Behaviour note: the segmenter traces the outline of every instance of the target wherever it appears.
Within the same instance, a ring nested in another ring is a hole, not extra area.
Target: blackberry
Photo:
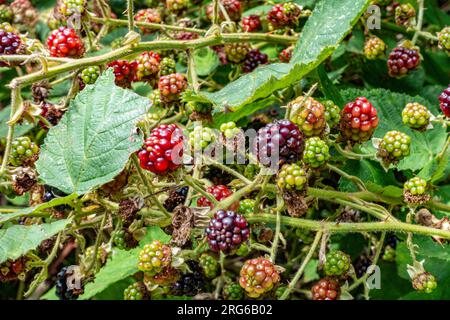
[[[81,73],[81,78],[84,84],[88,85],[90,84],[94,84],[100,75],[100,68],[97,66],[90,66],[90,67],[83,69],[83,71]]]
[[[150,23],[154,23],[158,24],[162,22],[161,12],[157,9],[147,8],[149,9],[142,9],[137,12],[134,17],[135,21],[140,22]],[[150,34],[155,32],[155,29],[143,27],[143,26],[139,29],[145,34]]]
[[[0,4],[0,23],[7,22],[9,23],[12,22],[14,15],[14,14],[11,8],[6,5],[2,4]]]
[[[396,252],[395,248],[390,247],[392,246],[386,245],[388,246],[385,246],[382,258],[385,261],[390,262],[394,262],[396,258]]]
[[[279,54],[278,57],[281,62],[285,63],[289,63],[292,57],[293,49],[294,49],[292,46],[282,50]]]
[[[83,293],[83,289],[79,275],[79,266],[70,266],[68,267],[63,267],[58,273],[56,277],[56,295],[62,300],[73,300],[77,299],[79,295]]]
[[[250,16],[243,17],[241,21],[241,23],[243,31],[248,32],[252,32],[261,30],[262,26],[261,25],[261,21],[259,16],[257,15],[248,15]]]
[[[330,278],[325,278],[318,281],[311,289],[312,295],[312,299],[315,300],[336,300],[339,298],[340,294],[340,288],[339,284],[337,280],[329,277]]]
[[[246,43],[232,43],[224,46],[225,53],[228,61],[234,63],[239,63],[245,60],[248,53],[249,53],[250,49],[249,45]]]
[[[389,164],[397,164],[399,160],[400,160],[409,155],[410,149],[411,138],[407,135],[401,132],[397,131],[388,131],[381,141],[378,147],[377,155],[382,159],[384,163]]]
[[[403,123],[414,129],[423,129],[427,127],[430,121],[430,117],[431,115],[428,109],[424,106],[418,103],[408,103],[405,107],[402,112],[402,119]]]
[[[358,278],[359,278],[365,275],[372,264],[371,258],[370,260],[369,257],[365,255],[362,255],[358,257],[354,263],[354,266],[355,272]]]
[[[414,289],[421,292],[429,293],[433,292],[436,288],[437,286],[437,282],[435,278],[431,273],[427,272],[423,272],[418,274],[413,278],[412,283]]]
[[[317,137],[313,137],[306,140],[304,153],[303,156],[303,162],[313,168],[318,168],[320,167],[329,160],[330,156],[329,152],[329,148],[326,142]]]
[[[47,46],[51,56],[56,57],[65,57],[78,58],[84,55],[85,50],[84,45],[82,41],[79,37],[74,29],[64,26],[52,31],[47,39]]]
[[[175,13],[179,13],[187,8],[189,4],[189,0],[167,0],[166,3],[166,8],[171,12]]]
[[[206,193],[207,192],[213,195],[216,200],[220,202],[221,201],[226,198],[232,195],[233,193],[227,186],[223,185],[214,185],[216,186],[211,186],[206,189]],[[197,206],[204,207],[209,207],[212,209],[214,206],[212,202],[207,198],[203,196],[197,200]],[[240,202],[236,202],[231,205],[229,209],[234,210],[238,208]]]
[[[145,298],[146,294],[146,290],[145,285],[141,282],[135,282],[127,287],[124,291],[124,300],[142,300]]]
[[[304,135],[299,129],[297,125],[290,121],[285,119],[283,120],[277,120],[267,125],[259,130],[254,145],[254,151],[256,154],[258,161],[265,166],[270,166],[276,164],[290,163],[295,162],[301,159],[304,148]]]
[[[282,3],[274,5],[267,13],[267,19],[270,24],[273,28],[278,29],[286,27],[295,27],[298,23],[302,10],[300,6],[295,3],[291,2],[285,2],[287,3]]]
[[[205,281],[205,277],[201,268],[195,261],[189,260],[187,263],[192,272],[187,274],[182,275],[179,280],[175,282],[172,289],[173,293],[178,296],[183,295],[190,296],[194,296],[204,290],[206,286]]]
[[[185,76],[179,73],[175,73],[160,77],[158,85],[158,88],[160,92],[160,96],[162,101],[167,103],[172,102],[178,101],[182,92],[186,90],[188,85],[187,80]]]
[[[249,73],[256,69],[259,65],[267,64],[268,62],[268,55],[263,53],[261,53],[259,49],[251,49],[247,54],[243,62],[243,70],[245,73]]]
[[[117,60],[107,64],[108,68],[112,68],[115,76],[115,81],[116,85],[125,88],[131,87],[131,82],[135,79],[137,66],[137,62],[130,62],[123,60]]]
[[[364,48],[364,54],[367,59],[372,60],[378,59],[383,57],[385,54],[386,49],[386,45],[383,40],[375,36],[372,36],[366,40]]]
[[[426,202],[430,200],[430,195],[426,193],[427,189],[427,182],[423,179],[419,177],[415,177],[405,182],[403,191],[404,201],[409,204],[421,204]]]
[[[414,49],[411,49],[403,47],[396,47],[390,54],[387,63],[388,68],[390,76],[400,78],[408,74],[409,71],[416,69],[419,65],[421,60],[418,50]]]
[[[139,270],[143,271],[150,275],[154,275],[159,273],[165,268],[169,267],[172,260],[171,247],[163,244],[157,240],[155,240],[151,243],[145,245],[139,254],[139,259],[138,266]]]
[[[406,4],[401,4],[396,7],[395,10],[395,21],[397,25],[407,27],[414,27],[416,24],[416,11],[414,7],[409,3],[404,3]]]
[[[12,147],[10,157],[10,162],[13,166],[30,165],[36,161],[39,153],[39,148],[29,137],[23,136],[25,137],[19,137],[15,139],[12,143]]]
[[[291,110],[291,114],[290,118],[294,123],[298,125],[300,129],[306,137],[317,136],[321,135],[324,131],[326,127],[325,112],[325,107],[319,102],[312,98],[301,96],[290,102],[288,106]]]
[[[275,266],[272,262],[264,258],[260,257],[253,259],[246,261],[241,269],[240,274],[239,284],[245,291],[247,295],[251,298],[258,298],[262,295],[272,290],[280,281],[280,276]]]
[[[336,105],[335,105],[333,101],[329,100],[326,100],[322,102],[325,108],[325,119],[328,125],[331,129],[336,128],[340,121],[340,108]]]
[[[0,29],[0,56],[3,55],[9,55],[16,54],[19,50],[21,46],[22,43],[19,35],[15,34],[16,33],[6,31],[2,29]],[[5,65],[3,64],[5,63],[0,63],[0,67],[2,65],[1,64]]]
[[[250,214],[254,212],[254,209],[256,202],[254,199],[245,199],[240,201],[240,206],[239,204],[238,212],[245,215],[246,214]]]
[[[211,128],[200,126],[195,126],[193,131],[189,133],[189,143],[193,150],[195,151],[199,151],[203,149],[205,149],[216,141],[216,137],[214,132]]]
[[[178,205],[182,205],[185,201],[188,193],[189,188],[186,186],[187,187],[183,187],[170,191],[168,197],[165,201],[163,205],[169,212],[173,212],[173,211]]]
[[[82,14],[85,10],[86,5],[86,1],[84,0],[62,0],[60,5],[59,8],[60,12],[65,16],[70,16],[74,14]]]
[[[127,246],[125,239],[125,230],[119,230],[114,234],[113,241],[114,244],[118,249],[125,250]]]
[[[349,256],[343,252],[337,250],[333,250],[326,255],[326,261],[324,265],[324,271],[327,276],[341,276],[347,273],[350,268],[351,262]]]
[[[250,232],[248,222],[243,216],[232,211],[227,211],[219,210],[214,215],[205,231],[206,236],[211,250],[217,252],[221,251],[227,254],[234,253],[242,243],[248,240]]]
[[[439,95],[440,107],[441,111],[442,111],[445,117],[450,118],[450,85]]]
[[[183,134],[181,129],[175,124],[170,124],[168,125],[164,124],[157,127],[151,131],[149,137],[145,140],[143,148],[137,153],[140,161],[140,165],[143,169],[148,170],[156,174],[163,175],[175,170],[180,166],[183,152]]]
[[[231,284],[226,284],[223,288],[222,294],[224,299],[227,300],[242,300],[244,297],[244,292],[240,285],[236,283],[229,283]]]
[[[450,27],[446,26],[442,31],[438,33],[438,39],[440,48],[441,48],[447,51],[448,53],[450,50]]]
[[[164,57],[161,61],[159,67],[159,76],[165,76],[171,74],[176,73],[176,61],[169,57]]]
[[[221,124],[220,129],[220,130],[227,139],[231,139],[240,133],[241,133],[241,130],[237,127],[235,122],[231,121],[232,122],[229,122]]]
[[[360,143],[369,140],[377,127],[379,121],[377,111],[369,101],[364,97],[359,97],[353,102],[348,103],[341,112],[340,128],[341,138],[345,141],[352,143]]]
[[[161,100],[160,93],[159,89],[156,89],[152,91],[149,97],[150,100],[152,104],[151,105],[152,108],[162,108],[165,106]]]
[[[159,273],[155,275],[151,276],[147,273],[144,274],[144,283],[149,284],[152,286],[155,285],[164,286],[168,286],[173,284],[178,280],[180,275],[178,270],[172,267],[169,267],[165,268]]]
[[[159,71],[160,58],[159,54],[154,52],[150,51],[140,54],[136,60],[136,76],[137,80],[153,80],[153,76],[155,78]]]
[[[295,190],[300,191],[304,190],[307,186],[308,179],[306,172],[300,165],[296,164],[284,164],[278,174],[277,179],[277,186],[282,190]]]
[[[239,21],[241,17],[242,11],[242,9],[241,2],[237,0],[219,0],[222,5],[227,13],[231,21]],[[212,20],[213,16],[213,4],[211,4],[206,7],[206,15],[209,20]],[[219,12],[219,22],[221,22],[225,21],[225,17],[222,11],[220,9]]]
[[[216,277],[218,273],[219,269],[219,264],[216,258],[206,253],[204,253],[200,256],[199,260],[199,264],[203,269],[204,274],[207,278],[212,279]]]

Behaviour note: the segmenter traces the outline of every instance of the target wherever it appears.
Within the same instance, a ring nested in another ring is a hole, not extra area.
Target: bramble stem
[[[127,3],[127,10],[128,26],[129,32],[134,31],[134,1],[132,0],[128,0]]]
[[[422,30],[423,21],[424,11],[424,0],[417,0],[418,6],[419,6],[418,19],[416,27],[416,30],[413,37],[412,42],[414,44],[416,44],[417,41],[419,36],[419,32],[423,31]]]

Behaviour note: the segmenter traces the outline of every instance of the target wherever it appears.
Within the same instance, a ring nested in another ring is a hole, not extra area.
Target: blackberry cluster
[[[290,121],[285,119],[283,120],[277,120],[260,129],[255,140],[254,150],[258,160],[262,165],[269,166],[276,164],[272,161],[277,160],[279,164],[296,162],[301,159],[304,148],[304,136],[297,125]]]
[[[408,72],[415,69],[419,66],[421,59],[418,51],[414,49],[411,49],[403,47],[397,47],[390,53],[389,58],[387,64],[390,77],[395,77],[399,78],[404,76],[408,74]]]
[[[227,254],[234,253],[242,243],[248,240],[250,232],[248,222],[243,216],[232,211],[219,210],[214,215],[205,231],[209,246],[211,250],[217,252],[221,251]]]
[[[242,12],[242,8],[241,3],[239,0],[220,0],[220,2],[223,6],[229,17],[231,21],[239,21],[241,17]],[[206,15],[209,20],[212,20],[213,16],[213,4],[211,4],[206,7]],[[219,21],[225,21],[225,16],[220,10],[219,15]]]
[[[232,122],[229,122],[221,124],[220,129],[220,130],[227,139],[230,139],[241,133],[241,130],[237,127],[235,122],[231,121]]]
[[[401,4],[396,7],[395,10],[395,21],[397,25],[407,27],[411,27],[415,26],[416,11],[414,7],[409,3],[404,3],[406,4]]]
[[[436,279],[431,273],[427,272],[423,272],[418,274],[413,278],[412,283],[413,288],[418,291],[426,293],[430,293],[434,291],[437,287],[437,283]]]
[[[187,8],[189,4],[189,0],[167,0],[166,3],[166,8],[171,12],[175,13],[179,13],[186,9]]]
[[[206,253],[204,253],[200,256],[199,261],[199,263],[203,270],[204,274],[207,278],[212,279],[216,277],[218,273],[219,269],[219,264],[216,258]]]
[[[250,48],[248,44],[246,43],[232,43],[224,46],[225,53],[228,61],[234,63],[239,63],[243,62],[246,58],[248,53],[250,52]]]
[[[85,50],[84,45],[82,41],[79,37],[74,29],[67,27],[62,26],[62,27],[52,31],[47,39],[47,45],[51,56],[56,57],[65,57],[78,58],[84,55]]]
[[[261,53],[259,49],[251,49],[247,54],[243,62],[243,66],[242,68],[245,73],[249,73],[256,69],[259,65],[267,64],[268,62],[268,55],[263,53]]]
[[[385,53],[386,49],[386,45],[383,40],[375,36],[372,36],[366,40],[364,48],[364,54],[367,59],[372,60],[378,59],[383,57]]]
[[[16,54],[19,50],[21,46],[22,43],[19,35],[15,34],[14,32],[10,32],[3,29],[0,29],[0,55],[9,55]],[[0,67],[5,64],[2,62],[0,62]]]
[[[134,62],[129,62],[125,60],[117,60],[108,64],[108,68],[112,68],[115,76],[115,84],[121,87],[128,88],[131,86],[131,82],[135,79],[136,73],[137,63],[133,61]]]
[[[124,300],[142,300],[144,299],[146,294],[146,290],[145,285],[141,282],[135,282],[127,287],[124,291]]]
[[[161,61],[159,65],[159,76],[165,76],[167,75],[176,73],[176,61],[169,57],[164,57]]]
[[[171,248],[167,245],[163,244],[157,240],[155,240],[151,243],[145,245],[139,254],[139,259],[138,266],[139,270],[146,272],[150,275],[154,275],[160,273],[164,269],[170,266],[172,259]]]
[[[0,4],[0,23],[7,22],[9,23],[13,21],[14,14],[12,10],[9,6],[2,4]]]
[[[70,16],[74,14],[82,14],[85,10],[86,5],[86,1],[84,0],[62,0],[61,4],[59,7],[60,12],[65,16]]]
[[[410,151],[411,138],[407,135],[401,132],[393,130],[395,131],[388,131],[379,144],[378,149],[377,155],[382,159],[384,163],[389,164],[395,164],[399,161],[405,157],[409,155]]]
[[[81,78],[84,84],[88,85],[90,84],[94,84],[100,75],[100,68],[97,66],[91,66],[82,70],[81,74]]]
[[[419,177],[415,177],[405,182],[404,186],[404,190],[412,195],[423,195],[426,191],[427,186],[427,182],[423,179]]]
[[[439,95],[440,107],[440,108],[444,115],[448,118],[450,118],[450,85]]]
[[[241,22],[243,31],[248,32],[252,32],[261,30],[262,26],[261,25],[261,21],[259,16],[257,15],[250,15],[242,18]]]
[[[273,28],[278,29],[286,27],[292,27],[296,26],[300,17],[302,11],[300,6],[292,2],[285,2],[287,3],[282,3],[274,5],[268,12],[267,19]]]
[[[160,55],[154,52],[151,51],[140,54],[136,60],[137,65],[136,68],[136,76],[137,80],[152,80],[152,78],[158,74],[159,70],[160,60]]]
[[[318,281],[311,289],[312,295],[312,299],[315,300],[336,300],[339,298],[340,294],[340,287],[338,282],[336,279],[329,277],[330,278],[325,278]]]
[[[245,200],[241,200],[240,203],[238,210],[239,213],[244,214],[244,215],[253,213],[256,202],[254,199],[243,199]]]
[[[442,31],[438,33],[438,39],[440,48],[441,48],[447,51],[448,53],[450,50],[450,27],[446,26]]]
[[[10,157],[10,163],[14,166],[28,165],[34,163],[38,156],[39,152],[39,148],[29,137],[23,136],[25,137],[19,137],[15,139],[12,143],[12,147]]]
[[[324,271],[327,276],[341,276],[346,274],[350,268],[351,262],[349,256],[343,252],[338,250],[333,250],[326,255],[326,261],[324,265]]]
[[[402,119],[403,123],[414,129],[423,129],[427,127],[430,121],[430,117],[431,115],[428,109],[424,106],[418,103],[408,103],[405,107],[402,112]]]
[[[212,195],[219,202],[228,197],[232,195],[233,193],[227,186],[223,185],[214,185],[216,186],[211,186],[206,189],[206,191]],[[212,202],[207,198],[204,195],[197,200],[197,206],[202,207],[209,207],[212,209],[214,206]],[[239,205],[239,203],[235,203],[230,206],[230,210],[235,210]]]
[[[325,112],[325,107],[319,102],[312,98],[300,96],[294,100],[289,103],[288,108],[291,108],[291,120],[296,124],[297,124],[306,137],[317,136],[321,135],[324,131],[326,127]]]
[[[324,105],[325,109],[325,119],[330,129],[337,127],[340,121],[340,109],[333,101],[329,100],[326,100],[321,103]]]
[[[223,288],[222,294],[224,299],[227,300],[242,300],[244,297],[244,292],[240,285],[236,283],[229,283],[231,284],[226,284]]]
[[[294,163],[295,164],[284,164],[278,174],[277,179],[277,186],[282,190],[295,190],[300,191],[304,190],[307,186],[308,178],[305,170],[299,165]]]
[[[189,133],[189,143],[193,150],[198,151],[205,149],[210,145],[216,140],[216,137],[213,130],[211,128],[207,127],[199,126],[195,126],[193,131]]]
[[[158,88],[160,92],[160,96],[162,101],[168,103],[178,101],[182,92],[185,91],[188,85],[187,80],[185,76],[179,73],[174,73],[166,76],[160,77],[158,85]]]
[[[203,291],[206,286],[205,281],[205,277],[201,268],[196,261],[188,260],[187,264],[191,271],[190,273],[185,274],[181,275],[180,279],[174,283],[172,290],[175,295],[180,296],[184,295],[189,296],[194,296]]]
[[[379,120],[376,109],[373,106],[365,97],[359,97],[353,102],[348,103],[341,112],[340,129],[342,139],[351,143],[360,143],[369,140],[377,127]]]
[[[77,299],[79,295],[83,293],[82,285],[78,283],[79,279],[75,279],[76,277],[76,270],[79,266],[70,266],[68,267],[63,267],[58,273],[56,277],[56,295],[62,300],[73,300]]]
[[[134,17],[134,18],[137,22],[156,23],[158,24],[162,22],[161,12],[157,9],[149,8],[146,9],[142,9],[137,12]],[[140,27],[140,30],[145,34],[150,34],[155,32],[155,30],[150,28],[142,27]]]
[[[304,153],[303,156],[303,162],[307,165],[313,168],[319,168],[324,164],[330,159],[329,148],[326,142],[322,140],[318,137],[313,137],[306,140]]]
[[[275,266],[272,262],[267,259],[262,257],[248,260],[244,264],[240,272],[240,277],[239,282],[240,286],[244,289],[247,295],[251,298],[258,298],[264,294],[272,290],[280,281],[280,276]]]

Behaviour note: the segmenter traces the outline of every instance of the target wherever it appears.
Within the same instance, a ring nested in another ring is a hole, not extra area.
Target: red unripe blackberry
[[[206,189],[207,192],[213,195],[216,200],[220,202],[221,201],[226,198],[232,195],[233,193],[227,186],[223,185],[217,185],[215,186],[211,186]],[[204,207],[209,207],[212,209],[214,206],[212,202],[205,197],[203,196],[197,200],[197,206]],[[229,209],[234,211],[235,209],[236,211],[239,206],[239,201],[237,201],[230,206]]]
[[[219,0],[225,9],[231,21],[239,21],[241,17],[242,11],[242,7],[240,1],[236,0]],[[213,16],[213,4],[211,4],[206,7],[206,15],[209,20],[212,20]],[[225,18],[223,14],[219,9],[219,21],[223,21],[226,19]]]
[[[171,102],[176,101],[180,98],[180,94],[186,89],[188,85],[187,80],[185,76],[179,73],[174,73],[166,76],[162,76],[159,80],[158,87],[160,91],[160,96],[162,101],[167,102]]]
[[[151,131],[149,137],[145,140],[143,148],[137,153],[140,161],[140,165],[143,169],[148,170],[156,174],[163,175],[175,170],[181,165],[181,160],[183,152],[183,134],[181,129],[174,124],[162,124]]]
[[[53,30],[47,39],[47,45],[51,56],[56,57],[65,57],[78,58],[84,55],[85,50],[84,45],[82,41],[76,33],[74,29],[66,27],[60,27],[59,29]]]
[[[273,6],[269,11],[267,15],[267,19],[272,26],[276,29],[287,27],[291,27],[295,26],[298,22],[301,12],[301,7],[296,4],[292,2],[285,3],[280,3]]]
[[[418,51],[414,49],[410,49],[403,47],[397,47],[390,53],[389,58],[387,64],[390,77],[397,77],[397,78],[405,76],[411,70],[415,69],[419,66],[420,62],[420,56]]]
[[[278,57],[281,62],[285,63],[289,63],[292,57],[293,49],[293,47],[289,47],[284,49],[280,52]]]
[[[324,131],[326,127],[325,112],[325,107],[321,103],[314,99],[310,97],[299,96],[294,100],[290,102],[288,106],[291,110],[290,120],[297,124],[304,135],[308,137],[321,135]]]
[[[242,243],[248,240],[250,232],[248,222],[243,216],[232,211],[219,210],[214,215],[205,231],[209,246],[211,250],[217,252],[221,251],[226,254],[232,254],[239,248]]]
[[[439,98],[440,104],[440,108],[446,117],[450,118],[450,85],[440,94]]]
[[[131,86],[131,82],[135,79],[136,74],[137,64],[135,61],[131,62],[124,60],[117,60],[108,64],[108,68],[109,67],[113,68],[115,77],[115,81],[116,85],[127,88]]]
[[[318,281],[311,289],[312,295],[312,299],[315,300],[336,300],[339,298],[340,292],[340,288],[339,284],[337,280],[333,278],[325,278]]]
[[[270,291],[278,284],[280,280],[280,276],[273,263],[266,259],[262,257],[246,261],[240,272],[240,276],[239,283],[249,297],[253,298],[257,298],[266,293]]]
[[[270,166],[275,163],[272,162],[277,160],[279,164],[296,162],[296,161],[300,160],[304,149],[304,136],[297,125],[290,121],[285,119],[281,120],[277,120],[260,129],[255,140],[254,150],[258,159],[263,165]]]
[[[3,29],[0,29],[0,55],[11,55],[17,53],[20,47],[22,42],[21,41],[20,36],[12,32],[8,32]],[[3,63],[0,63],[0,67],[1,65]]]
[[[256,69],[259,65],[266,64],[268,63],[268,55],[263,53],[261,53],[259,49],[251,49],[247,54],[244,60],[242,70],[247,73],[251,72]]]
[[[158,24],[162,22],[160,11],[156,9],[149,8],[147,9],[142,9],[140,10],[135,14],[134,18],[137,22],[156,23]],[[155,32],[155,29],[148,28],[144,27],[140,27],[140,30],[145,34],[150,34]]]
[[[136,79],[138,80],[149,79],[158,74],[159,70],[160,61],[161,59],[158,53],[157,53],[151,51],[140,54],[136,60],[137,65],[136,68]]]
[[[257,15],[248,15],[250,16],[243,17],[241,21],[243,31],[248,32],[252,32],[261,30],[261,24],[260,17]]]
[[[346,141],[353,142],[353,143],[362,142],[369,140],[378,125],[378,120],[377,111],[369,101],[364,97],[359,97],[353,102],[348,103],[341,112],[340,130],[342,138]]]

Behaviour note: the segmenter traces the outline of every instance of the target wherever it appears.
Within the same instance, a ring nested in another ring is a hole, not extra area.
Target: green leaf
[[[158,240],[166,244],[170,240],[170,236],[164,233],[161,228],[155,226],[147,228],[147,233],[144,239],[140,241],[140,246],[134,249],[128,251],[124,250],[113,250],[111,259],[107,261],[106,265],[102,268],[96,276],[94,282],[91,282],[86,285],[84,290],[84,294],[79,297],[82,300],[90,299],[103,291],[113,284],[130,276],[139,271],[137,267],[139,253],[144,245],[154,240]]]
[[[51,237],[65,228],[71,221],[70,219],[64,219],[48,224],[34,225],[28,226],[18,225],[14,225],[6,229],[0,230],[0,264],[9,259],[16,259],[39,246],[42,241]]]
[[[142,137],[135,133],[135,124],[146,112],[150,104],[148,99],[140,96],[130,91],[117,87],[114,83],[114,75],[111,68],[100,77],[94,85],[89,85],[72,100],[69,111],[65,113],[59,124],[50,129],[41,150],[39,160],[35,163],[41,179],[46,184],[57,188],[66,193],[76,193],[81,195],[102,184],[109,182],[122,171],[130,155],[142,146]]]
[[[194,57],[195,67],[196,71],[199,76],[206,76],[212,73],[220,64],[219,58],[217,54],[213,50],[208,47],[204,47],[194,51]]]
[[[320,65],[317,70],[320,82],[321,88],[327,99],[332,100],[335,104],[341,108],[343,108],[344,104],[345,104],[343,99],[340,93],[329,78],[327,74],[323,65]]]
[[[22,217],[28,216],[34,213],[42,211],[48,208],[54,207],[60,205],[66,204],[70,202],[78,197],[75,193],[64,197],[58,197],[51,200],[43,203],[36,206],[24,208],[17,211],[13,213],[3,214],[0,215],[0,224],[2,224],[15,219]]]
[[[275,91],[286,87],[302,78],[332,54],[342,40],[348,33],[364,11],[369,2],[368,0],[350,0],[332,1],[322,0],[317,3],[312,15],[305,24],[303,31],[297,44],[290,64],[277,63],[259,67],[253,72],[243,76],[214,93],[205,92],[201,93],[220,110],[229,109],[236,112],[245,105],[261,98],[267,97]]]
[[[0,110],[0,137],[6,137],[8,132],[8,126],[7,122],[9,121],[10,115],[10,107],[3,108],[5,109]],[[24,135],[33,128],[33,125],[29,124],[21,124],[15,126],[14,135],[16,137],[18,137]]]
[[[436,126],[432,129],[424,132],[419,132],[411,129],[402,123],[401,113],[406,104],[412,102],[417,102],[428,107],[432,113],[437,114],[437,107],[434,105],[430,105],[428,101],[419,96],[412,97],[405,94],[396,93],[383,89],[364,90],[352,89],[341,91],[345,101],[351,101],[360,96],[365,96],[374,106],[377,109],[379,118],[379,125],[374,134],[375,138],[382,138],[388,130],[397,130],[406,133],[412,138],[410,155],[404,159],[400,161],[397,167],[400,170],[410,170],[414,171],[422,169],[425,165],[433,160],[436,154],[442,150],[447,136],[446,131],[442,126]],[[371,142],[369,141],[364,145],[371,148]]]

